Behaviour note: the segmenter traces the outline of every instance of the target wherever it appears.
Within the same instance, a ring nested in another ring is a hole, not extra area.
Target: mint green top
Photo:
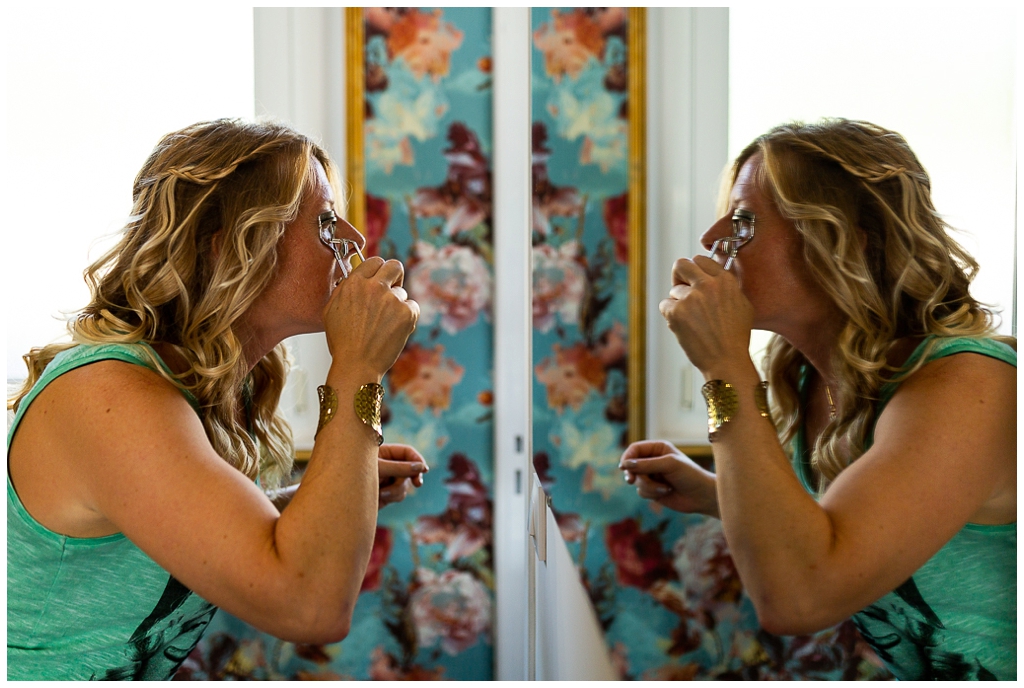
[[[902,680],[1016,680],[1017,637],[1016,632],[1017,607],[1016,523],[1001,525],[967,524],[903,584],[852,617],[863,636],[895,676]],[[927,361],[960,353],[973,353],[992,357],[1016,367],[1016,353],[1010,346],[990,339],[950,338],[941,340],[928,355]],[[794,439],[794,467],[804,487],[815,495],[803,428]],[[881,388],[875,418],[879,417],[899,385],[890,382]],[[929,338],[921,342],[907,361],[908,365],[919,359]],[[865,445],[869,448],[873,441],[873,427]],[[801,396],[805,391],[801,377]]]
[[[22,505],[8,474],[7,483],[7,643],[9,680],[38,679],[169,679],[196,645],[216,611],[216,607],[189,591],[121,533],[99,538],[73,538],[50,531],[35,520]],[[57,355],[21,403],[8,434],[8,449],[24,414],[40,391],[57,377],[82,365],[112,359],[153,368],[143,351],[148,345],[113,345],[78,346]],[[198,401],[185,392],[190,404],[199,412]]]

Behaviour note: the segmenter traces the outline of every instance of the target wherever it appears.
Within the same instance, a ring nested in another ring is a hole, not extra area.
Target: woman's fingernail
[[[631,459],[623,460],[620,464],[620,469],[631,469],[636,467],[636,461]]]

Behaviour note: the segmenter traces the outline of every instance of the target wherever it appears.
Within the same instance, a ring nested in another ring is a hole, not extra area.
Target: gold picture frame
[[[647,269],[646,190],[646,8],[640,7],[628,9],[628,34],[627,47],[629,120],[628,125],[628,244],[629,248],[628,281],[628,336],[627,383],[628,417],[627,436],[630,443],[647,437],[646,410],[646,320],[647,296],[646,291]]]
[[[344,16],[345,20],[345,39],[346,61],[345,69],[346,121],[346,178],[350,188],[350,196],[348,200],[347,218],[352,225],[362,230],[365,226],[366,215],[365,190],[364,109],[364,24],[363,7],[346,7]]]
[[[628,226],[629,258],[628,270],[629,310],[628,318],[627,399],[628,405],[627,436],[630,442],[645,438],[647,433],[646,394],[647,259],[646,204],[646,88],[646,8],[628,9],[628,34],[627,49],[629,108],[628,139]],[[365,192],[364,107],[364,19],[362,7],[345,7],[346,85],[346,135],[347,161],[346,176],[350,189],[348,204],[348,219],[355,227],[364,227],[366,218]]]

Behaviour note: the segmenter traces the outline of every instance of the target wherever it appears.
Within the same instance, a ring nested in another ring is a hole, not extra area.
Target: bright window
[[[821,9],[815,6],[780,11],[777,7],[750,4],[730,10],[730,159],[736,156],[748,142],[774,125],[794,118],[812,122],[826,115],[868,120],[903,134],[931,176],[936,209],[961,233],[955,236],[982,266],[971,289],[975,297],[1002,310],[1001,332],[1010,333],[1013,309],[1015,212],[1014,72],[1016,21],[1013,7],[876,5]]]
[[[113,243],[111,235],[123,225],[131,209],[131,189],[135,174],[162,135],[197,121],[222,117],[252,117],[254,109],[252,8],[165,4],[61,5],[18,3],[5,9],[7,66],[4,168],[6,173],[4,213],[8,379],[24,378],[25,368],[19,357],[29,349],[60,337],[66,331],[60,314],[80,309],[89,299],[81,271]]]

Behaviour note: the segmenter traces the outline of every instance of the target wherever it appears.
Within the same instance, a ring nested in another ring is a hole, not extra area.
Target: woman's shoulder
[[[879,411],[889,402],[899,389],[905,387],[912,379],[918,386],[931,380],[939,382],[965,376],[969,379],[973,377],[993,375],[997,378],[1015,378],[1016,356],[1015,346],[991,337],[948,337],[930,336],[905,341],[901,351],[899,345],[892,348],[898,352],[897,360],[889,362],[898,370],[894,377],[883,384],[878,393]]]
[[[63,385],[83,386],[87,395],[91,387],[130,385],[139,390],[175,389],[179,397],[183,396],[198,413],[200,406],[193,394],[172,382],[173,374],[170,368],[154,346],[146,342],[141,341],[134,343],[117,343],[83,344],[67,350],[55,357],[44,374],[43,379],[47,382],[65,377]]]

